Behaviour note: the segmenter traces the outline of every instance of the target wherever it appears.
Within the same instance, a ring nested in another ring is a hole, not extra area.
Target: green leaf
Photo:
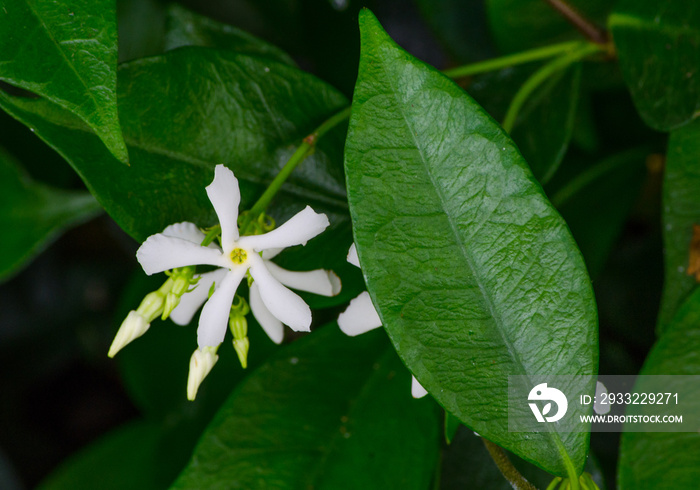
[[[422,490],[429,487],[439,451],[439,412],[431,399],[413,400],[410,394],[410,376],[380,330],[354,338],[345,337],[334,325],[330,325],[294,343],[276,355],[254,373],[233,393],[204,434],[189,465],[172,488],[177,489],[225,488],[266,489],[377,489],[394,488]]]
[[[619,490],[655,490],[695,488],[700,478],[700,434],[696,432],[690,433],[668,432],[626,432],[622,434],[618,474]],[[696,290],[682,305],[648,356],[640,375],[700,375],[700,328],[700,290]],[[635,390],[641,393],[645,391],[644,385],[636,385]]]
[[[488,17],[494,38],[498,46],[505,52],[514,52],[523,51],[531,48],[582,37],[580,33],[558,12],[546,2],[541,0],[487,0],[486,4]],[[576,10],[595,25],[604,25],[605,20],[612,7],[612,3],[608,0],[567,0],[566,4]]]
[[[577,106],[579,102],[579,92],[581,76],[581,63],[577,64],[552,76],[526,103],[520,112],[519,119],[513,129],[511,136],[517,144],[536,178],[543,184],[549,181],[558,168],[567,150],[573,131]]]
[[[173,222],[191,221],[205,227],[216,223],[216,217],[204,189],[212,181],[214,165],[225,162],[235,173],[242,189],[242,210],[251,206],[290,157],[301,140],[326,119],[346,106],[346,99],[331,87],[297,68],[254,57],[200,47],[189,47],[171,51],[162,56],[128,63],[120,67],[120,112],[131,159],[131,167],[113,165],[114,158],[103,149],[98,139],[76,117],[45,101],[14,97],[0,91],[0,106],[36,131],[39,136],[66,158],[114,220],[139,242]],[[276,197],[269,211],[280,224],[307,205],[328,215],[331,225],[326,232],[303,247],[297,247],[279,259],[290,268],[300,270],[322,267],[335,270],[350,287],[334,299],[313,298],[325,307],[346,302],[362,287],[345,259],[351,240],[342,166],[342,151],[346,129],[341,125],[325,135],[316,146],[315,152],[296,169]]]
[[[7,280],[39,253],[66,228],[80,224],[97,215],[101,210],[99,205],[89,193],[77,191],[67,191],[54,188],[32,181],[15,160],[0,148],[0,227],[3,231],[0,249],[0,280]]]
[[[410,56],[392,42],[369,10],[360,16],[362,54],[345,154],[349,202],[358,252],[369,291],[397,351],[419,381],[450,412],[481,435],[556,474],[582,470],[587,450],[587,434],[554,432],[526,434],[507,431],[508,375],[594,374],[597,367],[597,335],[595,302],[583,260],[563,220],[549,203],[510,138],[466,93],[439,72]],[[582,388],[571,386],[571,394]]]
[[[0,1],[0,80],[33,92],[70,111],[84,121],[101,139],[118,160],[127,164],[128,154],[121,132],[117,108],[117,36],[115,2],[111,0],[67,0],[60,2],[50,2],[31,0]]]
[[[501,473],[487,450],[481,437],[464,427],[459,428],[450,447],[443,451],[441,478],[440,490],[461,490],[470,488],[496,490],[509,490],[513,488]],[[509,459],[522,475],[537,488],[545,489],[554,477],[511,454],[508,454]]]
[[[184,46],[198,46],[219,48],[268,59],[293,66],[295,66],[294,61],[288,55],[278,48],[244,31],[197,14],[175,4],[168,7],[166,22],[165,49],[169,50]]]
[[[448,445],[452,443],[455,436],[458,430],[462,425],[458,418],[457,418],[448,412],[445,412],[444,421],[444,438]]]
[[[160,426],[149,422],[139,421],[130,423],[115,430],[74,455],[49,476],[38,488],[42,490],[93,490],[97,488],[107,490],[122,490],[126,488],[136,490],[156,490],[163,487],[163,482],[159,482],[156,474],[155,459],[161,433]]]
[[[120,67],[120,115],[131,157],[131,167],[115,166],[113,157],[99,146],[99,142],[83,124],[69,113],[43,101],[16,97],[0,92],[0,105],[8,112],[34,129],[39,136],[66,158],[114,220],[128,233],[140,241],[171,223],[187,220],[207,227],[217,220],[203,188],[211,182],[215,165],[224,162],[236,173],[241,187],[243,208],[251,205],[291,155],[304,136],[346,104],[344,97],[319,80],[293,67],[234,53],[205,48],[189,47],[169,52],[162,56],[131,62]],[[331,219],[346,214],[341,158],[343,128],[337,128],[322,139],[313,155],[304,161],[291,177],[276,201],[276,219],[285,219],[308,204],[329,214]]]
[[[459,490],[470,489],[509,490],[513,488],[500,472],[487,450],[481,437],[464,427],[459,428],[451,445],[443,451],[440,490]],[[545,490],[554,478],[547,473],[512,454],[506,454],[520,474],[537,488]],[[605,490],[602,474],[595,458],[590,454],[586,464],[585,471],[591,474],[601,490]]]
[[[664,286],[657,329],[662,332],[674,316],[678,308],[696,286],[698,281],[692,276],[687,274],[691,241],[693,234],[693,224],[700,224],[700,168],[697,161],[700,157],[700,121],[696,121],[691,124],[672,132],[669,139],[663,187],[663,230],[665,271]]]
[[[165,20],[166,12],[166,6],[158,0],[117,0],[118,54],[119,63],[149,56],[158,55],[164,53]]]
[[[700,5],[696,2],[670,2],[658,0],[620,0],[610,17],[608,24],[614,40],[623,76],[643,120],[652,128],[663,131],[671,130],[687,123],[697,116],[700,104]]]

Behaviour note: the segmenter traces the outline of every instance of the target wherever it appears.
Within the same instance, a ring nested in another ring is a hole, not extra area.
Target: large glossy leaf
[[[14,116],[36,129],[37,134],[64,156],[81,176],[93,193],[122,228],[137,239],[142,239],[176,221],[191,220],[203,226],[213,224],[215,218],[203,188],[211,182],[214,165],[224,162],[235,171],[242,189],[243,206],[249,205],[287,160],[303,137],[345,104],[344,98],[322,82],[292,67],[234,53],[203,48],[183,48],[163,55],[126,64],[120,70],[120,106],[125,134],[132,156],[130,168],[114,168],[112,156],[102,151],[96,139],[80,121],[41,100],[24,99],[0,93],[0,104]],[[313,156],[307,159],[290,179],[286,202],[304,197],[304,201],[342,211],[344,190],[339,151],[342,130],[326,135]]]
[[[68,160],[107,211],[124,230],[140,241],[171,223],[186,220],[206,227],[217,221],[204,189],[211,181],[216,163],[225,163],[235,172],[241,186],[243,210],[251,205],[293,153],[303,137],[346,104],[345,98],[323,82],[293,67],[227,51],[192,47],[176,49],[164,55],[124,64],[120,70],[120,112],[131,157],[131,167],[113,165],[114,159],[87,128],[71,114],[43,101],[12,97],[0,91],[0,106],[30,127]],[[292,260],[291,268],[342,267],[350,242],[341,153],[345,128],[341,126],[321,138],[314,153],[296,169],[275,199],[271,213],[280,224],[307,205],[330,216],[331,226],[327,232],[301,249],[305,257],[314,257],[312,267],[308,267],[305,259]],[[331,301],[343,301],[342,296]]]
[[[0,246],[0,280],[5,280],[21,268],[66,228],[83,222],[97,215],[102,208],[88,192],[59,190],[33,181],[7,153],[0,149],[0,227],[3,231]]]
[[[669,432],[627,432],[622,434],[618,474],[619,490],[666,490],[695,488],[700,478],[700,434],[696,432],[689,433]],[[700,302],[700,290],[696,290],[683,304],[647,358],[640,375],[700,375]],[[635,386],[639,393],[645,392],[644,386]]]
[[[506,52],[515,52],[570,39],[582,38],[581,34],[558,12],[551,7],[545,0],[486,0],[487,12],[493,35],[499,47]],[[573,8],[595,25],[602,26],[608,13],[612,7],[612,3],[608,0],[567,0],[566,4]]]
[[[0,79],[39,95],[73,113],[85,122],[101,139],[118,160],[128,162],[128,153],[121,133],[117,108],[117,35],[115,5],[114,0],[65,0],[61,2],[51,2],[32,0],[16,0],[0,2]]]
[[[700,158],[700,121],[696,121],[691,124],[672,132],[669,140],[663,188],[663,226],[665,273],[663,294],[658,324],[658,329],[662,331],[671,320],[680,305],[697,285],[695,277],[687,274],[689,262],[690,246],[693,233],[693,225],[700,224],[700,167],[698,163]]]
[[[450,446],[443,451],[440,486],[440,490],[461,490],[470,488],[496,490],[512,490],[512,486],[503,476],[488,452],[481,438],[470,430],[462,426],[457,432]],[[515,464],[522,475],[537,488],[546,488],[553,478],[545,472],[521,460],[510,455],[511,462]]]
[[[377,489],[394,488],[422,490],[428,488],[437,460],[440,436],[438,410],[430,398],[415,401],[410,394],[410,376],[380,330],[354,338],[345,337],[334,325],[330,325],[294,343],[274,357],[254,373],[233,393],[202,437],[191,462],[175,484],[173,489],[227,488],[264,489]]]
[[[172,5],[168,8],[166,20],[165,49],[168,50],[183,46],[200,46],[227,49],[243,54],[253,55],[291,65],[295,65],[294,61],[285,53],[278,48],[257,38],[246,32],[229,25],[223,24],[185,9],[177,5]]]
[[[580,254],[563,220],[549,203],[509,137],[465,92],[437,71],[410,56],[391,41],[372,14],[365,10],[361,17],[362,56],[346,149],[348,193],[358,253],[371,297],[398,352],[420,382],[447,409],[475,431],[553,473],[566,474],[565,467],[582,469],[587,449],[587,434],[550,432],[526,434],[507,431],[507,388],[509,375],[564,374],[595,374],[597,363],[596,311],[591,286]]]
[[[696,117],[700,106],[700,4],[696,2],[671,2],[659,0],[622,0],[616,3],[615,11],[609,18],[609,28],[612,33],[624,78],[629,88],[641,117],[652,128],[665,131],[681,126]]]
[[[441,490],[487,489],[492,490],[509,490],[514,488],[503,476],[489,454],[481,438],[468,429],[462,426],[457,432],[451,444],[443,450],[440,486]],[[507,454],[508,458],[525,479],[539,489],[546,489],[553,479],[551,475],[511,454]],[[586,464],[585,471],[589,472],[601,490],[606,490],[603,481],[603,476],[595,458],[589,457]]]

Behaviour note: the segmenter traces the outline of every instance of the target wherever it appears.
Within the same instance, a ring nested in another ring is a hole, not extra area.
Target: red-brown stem
[[[608,43],[608,41],[606,32],[596,26],[568,4],[563,0],[545,0],[550,6],[558,12],[588,39],[594,43],[603,45]]]
[[[537,488],[524,478],[512,464],[504,450],[499,446],[484,438],[482,439],[490,455],[503,475],[515,490],[537,490]]]

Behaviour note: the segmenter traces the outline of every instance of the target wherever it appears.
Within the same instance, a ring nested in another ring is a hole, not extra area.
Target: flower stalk
[[[248,220],[256,219],[260,214],[264,213],[272,200],[283,184],[296,167],[307,157],[312,154],[319,139],[332,129],[343,121],[349,118],[351,113],[351,107],[349,106],[335,114],[325,121],[311,133],[304,138],[299,146],[278,174],[269,185],[267,189],[250,209],[248,216]],[[244,232],[248,222],[244,221],[240,229]]]

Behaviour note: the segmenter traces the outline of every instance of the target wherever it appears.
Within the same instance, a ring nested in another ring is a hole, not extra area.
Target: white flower
[[[372,303],[369,293],[365,291],[352,300],[346,310],[339,315],[337,322],[342,332],[349,336],[356,336],[377,328],[382,326],[381,320],[375,308]],[[412,397],[419,398],[425,396],[427,392],[414,376],[412,378]],[[355,244],[353,243],[348,251],[347,261],[359,268],[360,266]]]
[[[221,248],[215,245],[201,246],[204,235],[193,223],[181,223],[169,226],[163,232],[150,236],[137,252],[137,258],[148,275],[180,267],[196,265],[212,265],[221,268],[212,272],[200,275],[196,288],[182,296],[180,303],[170,315],[174,322],[181,324],[187,324],[201,304],[206,302],[200,317],[198,331],[198,344],[200,348],[215,347],[222,343],[226,332],[230,310],[235,293],[242,279],[249,273],[253,280],[250,303],[253,313],[271,338],[277,342],[281,341],[283,323],[298,331],[310,331],[311,313],[305,302],[283,284],[299,289],[331,295],[337,292],[339,282],[332,273],[323,270],[299,273],[284,270],[268,260],[284,248],[305,243],[326,229],[330,222],[325,215],[316,213],[308,206],[279,227],[265,234],[240,237],[237,223],[240,194],[238,182],[233,173],[223,165],[216,165],[214,181],[205,189],[219,219],[221,230]],[[207,302],[208,292],[214,282],[216,289]]]

